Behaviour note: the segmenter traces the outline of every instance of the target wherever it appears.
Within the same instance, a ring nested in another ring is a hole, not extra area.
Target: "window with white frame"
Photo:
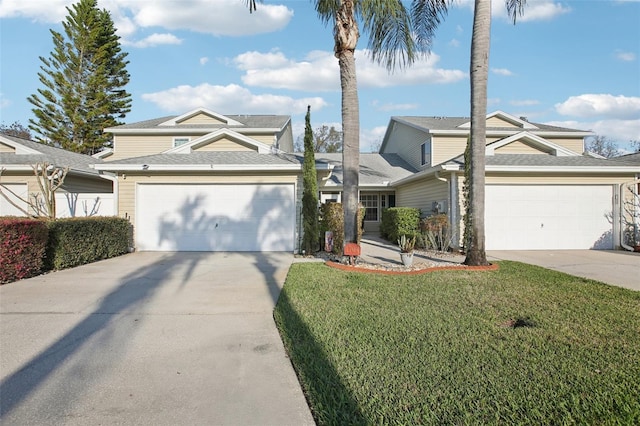
[[[378,194],[360,194],[360,202],[365,209],[365,221],[378,221],[379,215],[379,211]]]
[[[173,140],[173,146],[174,148],[190,142],[190,137],[174,137]]]
[[[421,146],[421,165],[426,166],[431,166],[431,140],[426,140]]]

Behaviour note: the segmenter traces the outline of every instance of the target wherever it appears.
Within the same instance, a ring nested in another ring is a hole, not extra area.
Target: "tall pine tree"
[[[37,140],[43,143],[58,145],[72,151],[92,154],[111,144],[111,136],[104,133],[103,128],[121,124],[118,119],[124,118],[131,108],[131,96],[124,88],[130,79],[127,67],[127,53],[122,51],[114,24],[108,11],[98,9],[96,0],[81,0],[71,7],[67,7],[68,15],[63,23],[64,35],[50,29],[55,47],[49,58],[40,57],[42,64],[38,77],[44,87],[28,98],[36,119],[29,119],[29,127],[34,131]]]
[[[314,139],[313,132],[310,121],[310,106],[308,106],[305,121],[304,152],[303,171],[303,197],[302,201],[303,229],[303,241],[302,248],[306,253],[311,254],[318,250],[319,233],[318,210],[318,195],[317,176],[314,151]]]

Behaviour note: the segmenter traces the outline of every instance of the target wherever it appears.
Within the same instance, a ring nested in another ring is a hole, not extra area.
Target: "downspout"
[[[619,211],[620,213],[618,218],[619,224],[619,230],[620,246],[625,249],[629,251],[635,251],[635,248],[625,244],[624,239],[624,234],[623,217],[625,213],[624,204],[624,190],[627,186],[632,185],[636,185],[640,183],[640,179],[636,179],[634,180],[625,182],[620,185],[619,196]],[[638,224],[635,221],[635,214],[633,218],[634,222],[634,227],[637,228]],[[640,206],[634,206],[634,208],[638,208]],[[635,228],[634,232],[637,230]]]

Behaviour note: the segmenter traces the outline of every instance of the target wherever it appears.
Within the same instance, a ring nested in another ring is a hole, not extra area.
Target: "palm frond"
[[[509,17],[513,20],[513,24],[516,25],[517,16],[521,16],[524,14],[524,10],[526,5],[526,0],[505,0],[505,3]]]

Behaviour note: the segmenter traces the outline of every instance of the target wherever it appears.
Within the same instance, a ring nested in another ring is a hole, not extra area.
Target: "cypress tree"
[[[68,14],[63,24],[64,34],[51,30],[54,47],[49,58],[39,57],[42,63],[38,77],[43,86],[27,99],[33,106],[34,119],[28,121],[39,142],[56,145],[72,151],[92,154],[111,144],[111,136],[104,133],[103,128],[121,124],[118,120],[125,117],[131,106],[131,96],[124,88],[130,79],[127,67],[127,53],[122,52],[114,24],[108,11],[98,9],[96,0],[81,0],[71,7],[67,7]]]
[[[303,196],[302,203],[303,225],[303,237],[302,248],[306,253],[310,254],[318,250],[319,231],[318,212],[318,197],[317,176],[314,151],[314,141],[313,132],[310,121],[310,106],[308,106],[305,121],[304,150],[303,173]]]

